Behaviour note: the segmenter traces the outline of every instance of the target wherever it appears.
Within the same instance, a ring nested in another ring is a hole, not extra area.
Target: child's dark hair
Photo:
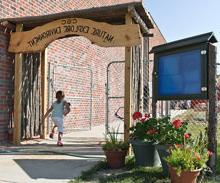
[[[70,102],[66,103],[70,106],[71,106],[71,103]]]
[[[56,97],[57,99],[61,97],[63,97],[61,98],[65,97],[64,92],[60,90],[56,92]]]

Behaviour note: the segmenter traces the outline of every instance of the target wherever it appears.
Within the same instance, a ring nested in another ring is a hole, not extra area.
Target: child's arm
[[[64,115],[65,117],[70,111],[70,103],[65,102],[64,104],[66,109]]]
[[[48,110],[43,117],[43,120],[45,120],[45,119],[53,109],[52,105]]]

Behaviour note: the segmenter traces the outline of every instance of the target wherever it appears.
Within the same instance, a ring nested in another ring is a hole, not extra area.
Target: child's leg
[[[54,127],[53,127],[51,132],[49,136],[52,140],[54,135],[55,129],[57,126],[58,125],[54,125]]]
[[[58,140],[57,145],[59,146],[63,146],[63,143],[61,142],[63,133],[63,118],[60,118],[57,124],[59,133],[58,134]]]
[[[62,137],[63,133],[61,132],[59,132],[58,135],[58,141],[61,141],[62,139]]]
[[[51,133],[55,133],[55,129],[57,126],[58,125],[54,125],[54,127],[52,129]]]
[[[60,132],[58,134],[58,139],[57,146],[63,146],[63,144],[61,140],[62,140],[62,136],[63,134],[64,133]]]

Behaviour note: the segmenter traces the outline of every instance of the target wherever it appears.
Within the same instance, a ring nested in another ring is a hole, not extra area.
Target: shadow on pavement
[[[27,173],[30,178],[35,179],[72,179],[88,166],[88,163],[90,167],[92,163],[94,165],[97,161],[90,159],[91,160],[79,159],[74,160],[72,159],[14,159],[15,162]]]

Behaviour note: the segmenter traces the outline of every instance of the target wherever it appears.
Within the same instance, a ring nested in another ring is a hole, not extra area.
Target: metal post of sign
[[[170,102],[169,101],[165,101],[165,115],[166,117],[170,116]]]
[[[161,117],[164,116],[164,101],[161,101],[160,104],[160,110],[161,114],[160,115]]]

